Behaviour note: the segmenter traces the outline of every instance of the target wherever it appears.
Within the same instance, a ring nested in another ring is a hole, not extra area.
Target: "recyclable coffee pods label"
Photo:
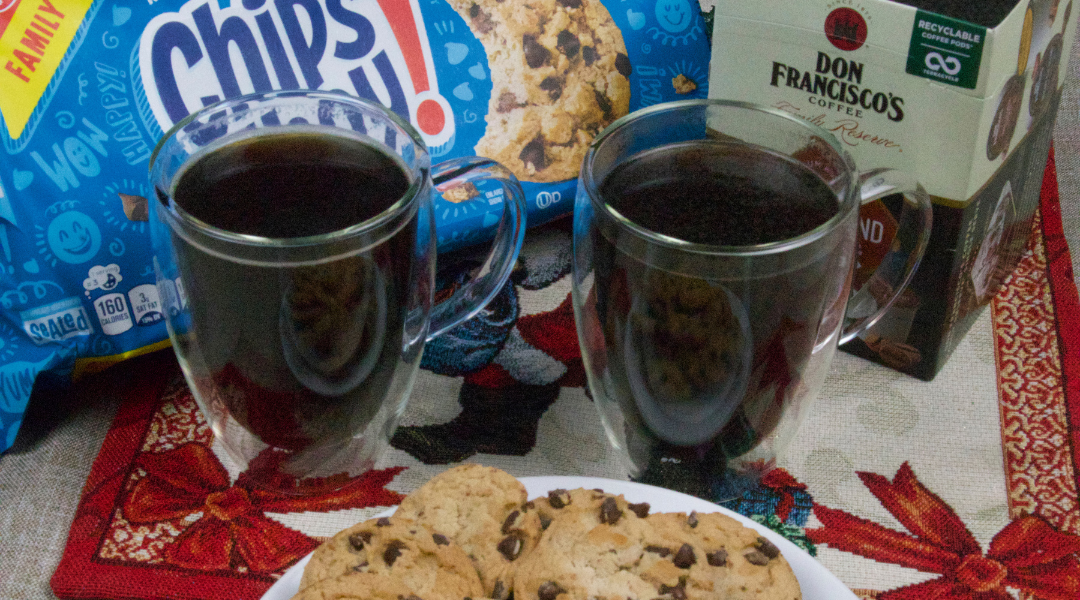
[[[0,451],[12,444],[38,373],[94,370],[139,352],[166,345],[163,300],[183,298],[181,281],[155,283],[147,224],[148,162],[155,144],[169,128],[190,113],[221,100],[249,93],[283,89],[335,90],[379,102],[411,123],[424,137],[434,162],[473,154],[497,159],[517,175],[526,193],[530,226],[570,212],[579,168],[587,145],[609,123],[633,110],[659,102],[707,96],[710,27],[695,0],[423,0],[0,0],[0,315]],[[468,185],[436,190],[435,213],[440,251],[487,239],[500,218],[502,202],[498,190]]]

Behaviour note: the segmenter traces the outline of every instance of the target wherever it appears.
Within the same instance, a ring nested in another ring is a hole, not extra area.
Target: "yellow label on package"
[[[93,0],[18,0],[8,4],[9,18],[5,27],[0,30],[0,64],[0,111],[12,139],[19,137],[63,58]]]

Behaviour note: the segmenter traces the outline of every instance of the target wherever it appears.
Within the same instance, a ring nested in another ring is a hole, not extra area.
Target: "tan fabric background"
[[[831,377],[784,465],[798,478],[811,484],[816,500],[895,528],[895,520],[878,505],[852,473],[854,469],[873,471],[891,477],[898,464],[888,448],[908,448],[921,443],[924,466],[915,465],[921,481],[954,506],[964,506],[961,516],[982,544],[988,543],[978,532],[998,532],[1008,519],[1001,463],[1000,433],[994,418],[970,419],[972,414],[997,415],[993,350],[987,309],[934,383],[925,383],[853,357],[838,353]],[[47,584],[58,563],[82,486],[117,407],[115,398],[83,397],[51,401],[57,404],[28,417],[14,449],[0,457],[0,598],[35,600],[55,598]],[[609,476],[615,472],[592,408],[580,390],[567,390],[541,421],[541,443],[529,457],[477,457],[520,475],[561,474]],[[1080,273],[1080,82],[1080,51],[1073,49],[1055,136],[1064,226],[1073,251],[1074,271]],[[918,576],[898,567],[870,581],[856,558],[824,548],[819,558],[851,586],[881,589],[918,580]],[[395,462],[415,467],[394,488],[416,486],[428,470],[403,454]],[[949,406],[950,416],[928,422],[917,418],[922,408]],[[542,441],[558,431],[579,443],[546,445]],[[853,452],[859,445],[834,443],[839,438],[864,441],[871,452]],[[457,407],[449,403],[418,411],[454,411]],[[425,397],[423,379],[416,386],[417,397]],[[971,465],[969,456],[977,456],[987,464]],[[977,473],[998,473],[991,481]],[[935,473],[947,474],[947,481],[935,479]]]

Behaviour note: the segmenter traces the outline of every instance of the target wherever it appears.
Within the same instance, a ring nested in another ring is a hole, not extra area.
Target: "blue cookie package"
[[[477,153],[504,162],[519,178],[526,194],[530,227],[571,212],[578,169],[588,141],[610,122],[641,107],[673,100],[706,97],[712,14],[692,0],[530,0],[510,4],[527,17],[514,17],[492,0],[0,0],[0,311],[0,452],[13,444],[36,379],[45,371],[70,379],[169,344],[149,243],[147,168],[151,153],[165,130],[191,112],[226,98],[273,89],[338,90],[382,103],[414,125],[428,143],[434,162]],[[501,213],[501,200],[487,189],[440,189],[434,204],[440,253],[488,239]]]

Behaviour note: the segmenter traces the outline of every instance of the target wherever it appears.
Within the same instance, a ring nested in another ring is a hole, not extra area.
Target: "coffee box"
[[[911,284],[880,321],[841,349],[927,380],[933,379],[1025,250],[1036,209],[1069,54],[1076,32],[1072,0],[997,0],[975,4],[942,0],[909,0],[914,6],[883,0],[715,0],[709,97],[748,101],[771,106],[811,121],[832,132],[849,150],[861,171],[888,166],[913,173],[933,199],[933,226],[928,250]],[[897,226],[888,202],[865,206],[860,216],[860,256],[855,282],[864,282],[890,246]]]

